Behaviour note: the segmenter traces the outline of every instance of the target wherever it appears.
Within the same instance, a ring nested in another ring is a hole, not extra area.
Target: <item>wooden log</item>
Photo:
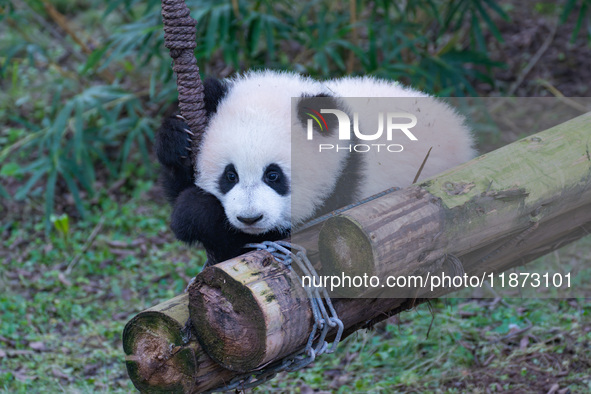
[[[591,202],[591,112],[577,118],[489,153],[398,193],[387,195],[371,203],[361,205],[326,221],[319,236],[319,247],[324,273],[328,275],[359,275],[364,273],[381,277],[407,275],[432,271],[433,262],[440,260],[446,254],[464,256],[470,253],[473,260],[463,262],[467,272],[484,272],[490,258],[477,252],[502,247],[497,240],[506,237],[519,237],[528,231],[538,231],[541,224]],[[351,296],[368,296],[372,289],[355,288],[344,294]],[[383,295],[406,296],[397,292]],[[551,232],[559,232],[565,229],[552,228]],[[569,229],[569,223],[562,223]]]
[[[221,387],[242,373],[227,370],[223,368],[206,355],[193,335],[188,343],[184,343],[187,335],[185,327],[186,320],[189,316],[189,295],[185,293],[140,313],[126,325],[123,335],[123,342],[129,376],[137,389],[143,392],[160,392],[164,391],[196,393]],[[491,259],[492,268],[522,265],[591,233],[591,203],[544,223],[530,236],[505,248]],[[409,299],[368,298],[364,299],[334,299],[333,303],[346,328],[344,338],[359,329],[368,327],[388,317],[426,301],[428,299]],[[463,261],[476,261],[513,239],[509,238],[498,240],[498,244],[488,249],[469,254],[463,257]],[[243,342],[247,350],[251,352],[249,343]],[[259,337],[258,343],[265,341]],[[563,231],[555,232],[556,228]]]
[[[235,269],[240,270],[243,264],[238,258],[212,267],[208,267],[207,280],[198,279],[189,289],[191,296],[191,314],[198,337],[202,338],[202,347],[221,365],[227,368],[255,370],[262,365],[261,360],[271,362],[277,360],[266,354],[268,333],[265,328],[258,327],[256,333],[240,332],[237,316],[258,316],[262,320],[267,319],[277,311],[272,308],[267,309],[266,303],[253,303],[247,305],[242,302],[235,303],[237,294],[250,298],[252,293],[258,291],[256,287],[252,288],[249,283],[222,291],[230,293],[225,300],[209,298],[208,304],[198,301],[202,294],[207,295],[218,290],[212,283],[224,283],[214,278],[218,277],[233,281],[227,275]],[[522,265],[591,233],[591,203],[569,213],[541,224],[537,231],[515,243],[511,237],[501,239],[491,248],[480,250],[462,257],[471,262],[477,261],[497,248],[503,248],[500,252],[491,258],[490,267],[497,273],[518,265]],[[432,298],[444,295],[457,289],[448,287],[436,289],[432,294],[426,294],[422,297],[410,298],[337,298],[332,300],[334,306],[345,327],[344,338],[360,329],[371,327],[376,323],[398,313],[412,308]],[[280,345],[283,349],[283,354],[290,354],[300,349],[310,333],[302,331],[302,327],[309,327],[310,320],[289,319],[284,321],[282,329],[284,338],[289,336],[295,338]],[[285,301],[289,300],[292,294],[301,290],[293,287],[292,274],[275,268],[272,275],[265,273],[268,281],[283,286],[274,286],[274,291],[264,294],[271,299],[279,295]],[[284,315],[305,315],[310,307],[300,300],[282,307]],[[229,318],[220,312],[218,305],[228,303],[228,299],[234,300],[226,307],[234,311]],[[196,321],[209,313],[216,322],[203,324],[204,320]],[[330,330],[328,340],[334,338],[335,330]],[[474,271],[466,271],[470,274],[479,274]],[[247,342],[246,337],[256,338]],[[561,227],[563,231],[553,232]],[[297,339],[296,331],[301,336]]]
[[[126,364],[129,376],[136,388],[143,393],[197,393],[222,388],[234,379],[242,377],[244,373],[233,371],[223,368],[212,360],[201,348],[194,335],[186,342],[187,330],[183,322],[189,315],[189,303],[188,294],[184,293],[140,313],[127,323],[123,333],[123,344]],[[367,305],[371,305],[371,300],[365,300]]]
[[[142,312],[128,323],[123,334],[123,340],[129,374],[135,386],[142,392],[199,392],[222,386],[241,374],[223,368],[208,357],[193,336],[187,343],[178,347],[179,339],[186,335],[183,321],[188,317],[189,303],[187,293],[161,304]],[[544,223],[530,236],[504,249],[491,260],[496,266],[509,267],[526,263],[591,233],[591,205],[587,205]],[[333,303],[346,328],[344,338],[359,329],[368,327],[388,317],[426,301],[426,299],[409,299],[368,298],[364,299],[334,299]],[[183,349],[183,346],[190,349],[195,356],[182,359],[183,352],[170,357],[174,349]],[[477,254],[464,256],[469,261],[475,261],[491,251],[485,250]],[[505,244],[511,238],[498,240],[498,246]],[[555,234],[552,229],[565,229]],[[243,342],[247,351],[251,344]],[[288,324],[301,324],[296,321]],[[569,230],[566,224],[572,226]],[[259,344],[265,340],[259,339]]]
[[[185,293],[158,305],[141,312],[128,322],[123,332],[123,346],[125,354],[125,360],[129,376],[135,386],[140,392],[151,393],[170,392],[175,393],[189,393],[200,392],[222,386],[237,374],[223,368],[214,362],[201,348],[195,337],[184,327],[189,319],[188,304],[188,294]]]
[[[294,272],[275,260],[271,254],[265,251],[255,251],[204,269],[190,288],[198,291],[190,291],[190,311],[192,320],[199,323],[198,337],[200,342],[208,347],[208,354],[217,362],[226,368],[237,371],[248,371],[289,354],[304,345],[307,339],[306,334],[310,332],[313,324],[312,315],[307,297]]]
[[[221,387],[243,373],[223,368],[211,359],[202,349],[194,336],[187,343],[178,347],[179,340],[186,332],[183,321],[189,314],[189,300],[186,293],[138,314],[126,326],[123,336],[123,340],[129,376],[137,389],[145,393],[168,392],[197,393]],[[591,204],[579,208],[568,214],[553,219],[541,225],[539,230],[520,242],[505,248],[491,261],[506,267],[524,264],[591,233]],[[376,323],[428,300],[427,298],[417,299],[364,298],[358,299],[341,299],[333,299],[334,306],[345,325],[344,338],[360,329],[372,327]],[[174,350],[188,348],[194,356],[185,357]],[[479,258],[467,254],[467,260],[474,261]],[[285,328],[289,330],[291,324],[302,324],[292,320]],[[552,230],[558,228],[566,229],[555,234]],[[330,331],[328,340],[334,337],[334,331]],[[250,345],[244,341],[245,349],[249,349]],[[505,240],[499,240],[499,245],[503,244]],[[571,225],[571,230],[566,227],[567,223]],[[265,342],[259,338],[259,343]]]
[[[588,152],[591,145],[591,113],[541,133],[524,139],[425,182],[385,196],[347,211],[324,223],[320,242],[327,242],[332,254],[331,258],[346,268],[356,269],[354,261],[365,265],[351,275],[372,272],[377,275],[423,275],[427,273],[447,271],[444,255],[453,254],[461,259],[466,274],[503,271],[517,264],[523,264],[583,235],[591,229],[591,157]],[[267,254],[259,252],[247,264],[239,258],[205,270],[189,289],[191,318],[203,349],[224,367],[241,371],[252,370],[299,350],[310,332],[309,305],[300,301],[301,289],[292,272],[273,265]],[[334,299],[334,305],[348,333],[417,304],[428,297],[438,296],[455,289],[441,288],[432,293],[428,287],[397,298]],[[305,234],[310,256],[318,256],[313,235]],[[279,317],[283,319],[280,333],[269,324]],[[333,262],[322,259],[322,269]],[[261,280],[247,280],[249,274]],[[528,165],[519,168],[519,159]],[[251,322],[244,326],[245,318]],[[389,261],[395,268],[390,270]]]
[[[517,265],[522,265],[591,233],[591,205],[581,207],[567,215],[555,218],[541,225],[539,231],[505,248],[491,260],[496,271],[500,272]],[[229,339],[236,338],[236,320],[228,319],[220,314],[212,316],[217,322],[215,329],[198,335],[205,338],[203,344],[222,366],[234,368],[238,365],[245,369],[254,365],[251,369],[256,369],[262,359],[273,361],[271,357],[265,356],[267,332],[263,329],[254,334],[240,333],[241,340]],[[362,328],[367,328],[380,321],[424,302],[430,298],[359,298],[355,299],[343,298],[333,299],[333,304],[345,327],[343,338]],[[299,348],[294,344],[300,344],[308,337],[309,332],[302,332],[301,328],[309,325],[309,321],[299,321],[292,319],[284,323],[283,330],[290,333],[300,332],[302,337],[292,340],[293,347],[287,342],[282,344],[285,353],[295,352]],[[215,268],[220,265],[208,268],[210,278],[201,285],[196,284],[190,290],[194,297],[199,298],[198,293],[210,293],[209,283],[213,283],[220,272]],[[265,305],[251,304],[251,308],[237,308],[236,315],[256,315],[265,317],[269,312],[265,309]],[[275,277],[269,276],[268,280],[278,283],[288,284],[287,275],[276,269]],[[199,311],[202,315],[211,311],[219,310],[217,304],[221,300],[215,300],[210,304],[198,304],[206,311]],[[299,302],[285,309],[300,315],[306,313],[300,309],[307,307],[305,303]],[[274,290],[284,297],[294,291],[290,284]],[[233,289],[232,293],[247,294],[253,290],[248,285]],[[234,266],[243,264],[238,260],[233,260],[223,268],[224,273],[232,271]],[[452,288],[439,288],[432,296],[440,296],[455,290]],[[473,261],[487,254],[486,250],[465,257]],[[565,227],[563,232],[553,233],[554,228],[568,224],[574,228],[569,230]],[[214,324],[200,325],[195,323],[197,331],[211,328]],[[500,248],[512,239],[503,239],[497,243]],[[251,343],[243,339],[249,335],[257,339]],[[224,338],[220,341],[210,342],[216,337]],[[331,330],[329,340],[334,337],[335,331]],[[224,349],[232,348],[232,352],[225,353]],[[266,293],[270,298],[274,297],[274,293]]]
[[[446,252],[442,249],[433,249],[432,244],[442,233],[445,216],[437,199],[419,187],[412,186],[405,189],[382,197],[368,204],[363,204],[325,222],[319,235],[319,253],[324,275],[359,277],[363,276],[385,278],[389,275],[404,276],[422,274],[432,270],[434,259],[440,259]],[[338,289],[337,293],[332,295],[355,297],[366,295],[368,288],[344,287]],[[412,296],[406,291],[397,295],[402,298]],[[425,251],[431,249],[430,255],[425,255]]]

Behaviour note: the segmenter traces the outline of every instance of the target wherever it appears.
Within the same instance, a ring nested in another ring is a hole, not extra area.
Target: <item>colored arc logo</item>
[[[313,112],[314,114],[307,112],[306,114],[313,118],[319,126],[322,132],[323,131],[325,126],[327,131],[328,133],[328,127],[326,122],[324,118],[320,113],[313,109],[308,107],[305,107],[305,109]],[[323,127],[322,122],[324,125],[324,127]],[[322,120],[321,124],[320,120]]]

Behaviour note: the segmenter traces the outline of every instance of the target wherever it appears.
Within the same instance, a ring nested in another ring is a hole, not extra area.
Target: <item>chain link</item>
[[[342,336],[344,329],[343,323],[338,317],[327,291],[324,287],[313,287],[303,286],[301,278],[297,276],[299,282],[305,290],[310,301],[314,322],[312,329],[305,347],[295,353],[280,360],[265,366],[258,370],[236,377],[226,386],[215,389],[209,392],[222,392],[234,390],[241,390],[257,386],[271,379],[278,373],[283,371],[292,372],[303,368],[312,363],[321,354],[334,352]],[[298,245],[283,241],[267,241],[256,244],[247,244],[246,247],[269,251],[276,260],[284,264],[289,268],[293,269],[292,264],[295,263],[304,276],[309,276],[313,278],[312,283],[321,283],[318,274],[307,257],[305,248]],[[326,338],[330,328],[336,328],[337,332],[330,348]]]

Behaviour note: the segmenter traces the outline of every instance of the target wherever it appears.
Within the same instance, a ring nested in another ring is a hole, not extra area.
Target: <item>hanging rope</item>
[[[194,53],[196,45],[196,22],[190,15],[190,11],[183,0],[161,0],[165,45],[169,50],[173,63],[172,67],[177,76],[177,85],[181,118],[186,121],[191,130],[186,130],[190,137],[193,163],[195,161],[207,121],[204,99],[204,87],[199,75],[199,70]],[[329,296],[324,288],[306,288],[313,312],[314,325],[305,347],[295,354],[278,361],[259,370],[235,378],[225,386],[214,391],[224,391],[254,387],[270,379],[281,371],[295,371],[312,363],[319,354],[334,352],[343,332],[343,324],[336,314]],[[313,275],[317,278],[317,273],[306,256],[306,250],[298,246],[281,241],[252,244],[246,246],[270,251],[274,257],[289,267],[294,262],[302,272]],[[336,335],[330,348],[325,338],[330,328],[336,329]]]
[[[195,159],[207,121],[204,100],[204,90],[194,52],[196,45],[196,22],[190,15],[190,11],[183,0],[162,0],[162,14],[164,26],[164,33],[165,45],[169,50],[173,63],[172,67],[177,76],[177,84],[180,112],[190,128],[189,132],[191,141],[192,158]]]

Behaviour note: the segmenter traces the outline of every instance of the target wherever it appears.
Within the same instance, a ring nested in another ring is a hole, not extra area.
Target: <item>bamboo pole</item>
[[[350,275],[372,273],[382,278],[387,274],[424,276],[430,273],[454,271],[446,262],[446,253],[461,258],[466,274],[477,274],[503,271],[517,264],[522,264],[586,234],[591,228],[591,114],[586,114],[556,127],[517,142],[458,167],[425,182],[385,196],[347,211],[325,222],[320,232],[319,247],[314,248],[314,236],[306,235],[310,255],[316,256],[319,248],[324,273],[338,274],[344,270]],[[239,371],[252,370],[299,350],[310,332],[309,305],[301,301],[301,289],[292,272],[274,264],[264,252],[258,252],[247,259],[243,256],[204,270],[189,289],[191,318],[203,349],[221,366]],[[394,298],[334,299],[335,307],[346,328],[347,333],[412,306],[424,298],[438,296],[455,289],[441,288],[432,293],[429,288],[409,289],[403,293],[381,293]]]

